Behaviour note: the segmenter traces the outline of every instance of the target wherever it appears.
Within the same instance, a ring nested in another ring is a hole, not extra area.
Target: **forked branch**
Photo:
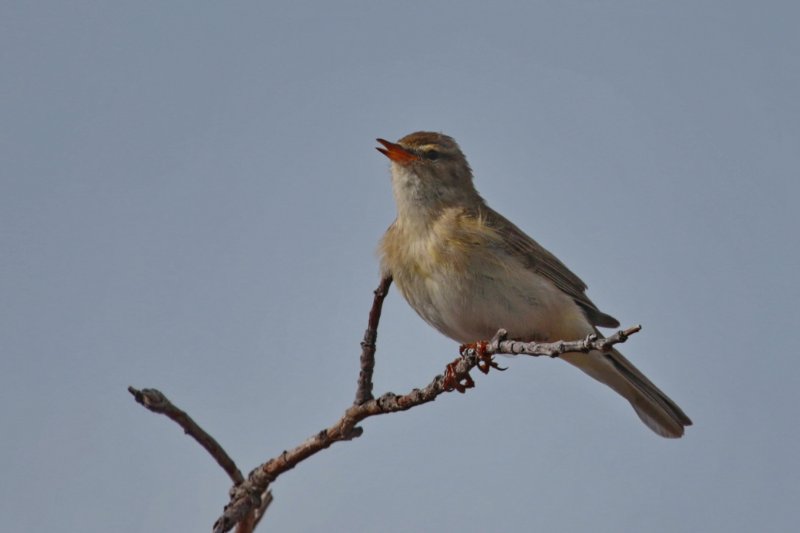
[[[292,469],[302,461],[337,442],[351,440],[362,435],[363,430],[358,424],[369,417],[401,411],[433,401],[441,394],[450,390],[443,375],[437,375],[424,387],[399,395],[389,392],[375,399],[372,394],[375,346],[383,301],[392,282],[390,277],[382,279],[376,290],[363,341],[358,382],[355,401],[334,424],[316,433],[297,446],[280,454],[257,467],[244,479],[235,464],[214,439],[204,431],[184,412],[174,406],[159,392],[153,389],[138,390],[129,388],[137,401],[152,411],[165,414],[178,423],[206,449],[228,473],[234,483],[230,493],[230,500],[212,529],[216,533],[228,531],[236,525],[238,533],[249,533],[255,528],[272,499],[269,487],[282,473]],[[456,382],[470,381],[469,372],[494,354],[543,356],[555,357],[568,352],[606,351],[640,330],[641,326],[634,326],[605,338],[593,334],[582,340],[542,343],[507,340],[505,330],[499,330],[491,340],[478,343],[478,347],[465,349],[458,360],[447,367]]]

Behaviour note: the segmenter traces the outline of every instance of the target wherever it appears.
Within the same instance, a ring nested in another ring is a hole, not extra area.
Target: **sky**
[[[476,388],[406,412],[366,420],[362,438],[333,446],[280,477],[273,485],[275,499],[259,531],[361,531],[738,532],[794,530],[800,517],[797,338],[800,254],[796,217],[800,195],[800,42],[796,2],[626,1],[600,2],[13,2],[0,3],[0,473],[0,513],[5,531],[209,531],[228,499],[229,479],[204,451],[168,419],[147,412],[133,401],[126,387],[157,387],[220,441],[244,473],[336,421],[354,396],[360,341],[378,279],[377,242],[395,215],[387,160],[374,150],[376,136],[393,140],[421,129],[455,136],[468,158],[485,200],[554,253],[589,285],[588,297],[623,324],[644,327],[620,349],[685,410],[695,423],[681,440],[663,440],[644,427],[624,400],[560,360],[508,358],[508,372],[476,376]],[[378,339],[375,391],[401,393],[426,384],[457,355],[457,345],[422,322],[393,289],[386,301]]]

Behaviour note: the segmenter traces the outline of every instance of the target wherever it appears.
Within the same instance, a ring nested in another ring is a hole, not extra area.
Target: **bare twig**
[[[129,392],[134,396],[135,400],[152,412],[163,414],[177,423],[183,428],[185,433],[191,436],[206,449],[209,453],[226,472],[235,484],[238,485],[244,481],[244,477],[231,458],[213,437],[204,430],[186,413],[170,402],[163,393],[155,389],[146,389],[138,390],[132,387],[128,387]],[[262,517],[267,507],[273,499],[270,491],[266,491],[262,494],[260,506],[250,510],[237,524],[236,533],[252,533]]]
[[[587,336],[584,340],[576,341],[559,341],[552,343],[524,342],[512,340],[506,340],[507,330],[500,329],[486,345],[483,351],[485,355],[501,354],[512,355],[524,355],[557,357],[562,354],[572,352],[586,353],[593,350],[606,351],[616,344],[625,342],[629,336],[639,332],[642,328],[640,324],[623,330],[619,330],[615,334],[605,337],[594,334]],[[476,349],[470,348],[464,353],[473,355]]]
[[[368,417],[402,411],[433,401],[446,390],[443,375],[437,375],[427,386],[399,396],[391,393],[351,406],[336,423],[314,435],[298,446],[277,456],[253,470],[246,481],[231,490],[231,500],[214,526],[214,533],[222,533],[231,529],[238,521],[243,519],[259,501],[258,495],[264,493],[272,482],[283,473],[294,468],[300,462],[339,441],[350,440],[361,435],[364,430],[356,425]],[[554,357],[567,352],[587,352],[593,350],[605,351],[615,344],[624,342],[628,336],[640,330],[638,325],[605,338],[592,335],[581,341],[546,343],[521,343],[505,340],[505,330],[500,330],[486,346],[485,355],[504,353],[512,355],[521,354]],[[462,358],[452,366],[456,381],[464,380],[471,369],[477,365],[480,358],[475,349],[465,351]]]
[[[244,481],[244,477],[234,462],[216,440],[204,430],[186,413],[170,402],[163,393],[155,389],[146,389],[138,390],[129,386],[128,390],[134,397],[136,401],[152,412],[163,414],[174,421],[183,428],[184,432],[196,440],[202,447],[206,449],[209,453],[225,471],[234,483],[238,484]]]
[[[374,292],[374,298],[372,307],[369,314],[368,325],[361,343],[362,350],[360,360],[360,370],[354,404],[359,405],[369,400],[373,399],[372,391],[373,387],[372,377],[374,369],[377,334],[377,330],[381,314],[383,301],[392,282],[392,276],[387,276],[382,278],[378,287]]]

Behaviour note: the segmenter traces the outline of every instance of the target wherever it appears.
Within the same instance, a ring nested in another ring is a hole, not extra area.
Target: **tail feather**
[[[657,387],[626,358],[616,350],[604,353],[592,351],[588,354],[570,353],[561,357],[599,381],[607,385],[624,397],[630,402],[638,416],[648,427],[661,436],[669,438],[680,438],[684,433],[684,428],[693,424],[688,416],[664,393]]]

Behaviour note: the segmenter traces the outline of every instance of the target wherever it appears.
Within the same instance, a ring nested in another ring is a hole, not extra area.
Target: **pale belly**
[[[518,264],[505,265],[501,268],[473,264],[471,268],[457,274],[451,270],[430,271],[425,275],[395,276],[397,286],[412,308],[426,321],[445,335],[461,343],[490,339],[500,327],[509,331],[509,338],[521,340],[555,341],[581,338],[594,330],[574,301],[546,279]]]

